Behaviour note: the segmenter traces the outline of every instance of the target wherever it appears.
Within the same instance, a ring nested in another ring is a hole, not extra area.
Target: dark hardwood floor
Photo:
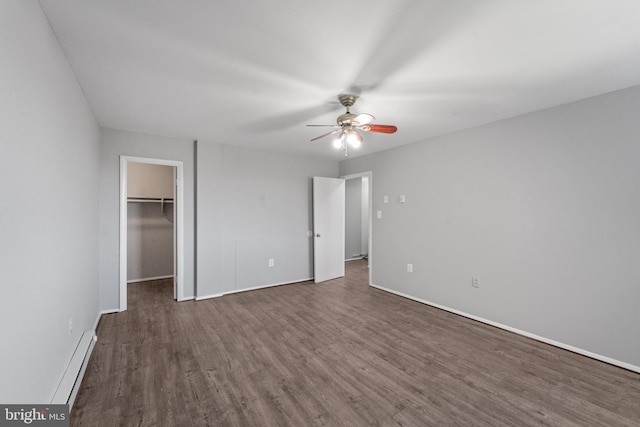
[[[347,277],[319,284],[303,283],[241,293],[204,301],[173,302],[170,282],[147,282],[129,286],[129,311],[102,316],[98,329],[98,339],[71,416],[72,425],[99,426],[361,426],[365,425],[402,426],[454,425],[459,426],[640,426],[640,375],[369,287],[365,261],[355,261],[347,264]]]

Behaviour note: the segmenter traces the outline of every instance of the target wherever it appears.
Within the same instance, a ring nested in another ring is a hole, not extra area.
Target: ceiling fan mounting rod
[[[339,101],[346,109],[346,113],[339,116],[337,120],[338,125],[345,127],[346,126],[353,127],[351,122],[357,115],[350,113],[350,107],[354,104],[357,99],[356,95],[346,94],[342,94],[338,96]]]

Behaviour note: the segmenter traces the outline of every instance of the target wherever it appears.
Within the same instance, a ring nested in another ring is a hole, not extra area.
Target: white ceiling
[[[564,103],[640,84],[640,0],[547,0],[525,1],[501,0],[417,0],[413,1],[343,0],[269,0],[39,0],[101,125],[105,127],[302,154],[340,158],[342,153],[332,148],[330,137],[314,142],[308,141],[327,130],[308,127],[304,124],[333,124],[343,109],[337,102],[337,94],[349,92],[361,95],[351,112],[376,115],[376,123],[398,125],[399,131],[392,135],[366,133],[363,148],[349,152],[351,156],[382,150]]]

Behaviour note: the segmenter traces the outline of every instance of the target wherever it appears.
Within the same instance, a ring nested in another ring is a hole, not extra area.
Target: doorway
[[[359,260],[366,260],[369,271],[369,284],[371,284],[372,222],[372,172],[369,171],[361,173],[343,176],[345,184],[345,262],[349,262]]]
[[[345,264],[350,257],[347,247],[345,227],[346,217],[346,183],[352,180],[360,189],[355,215],[358,219],[356,245],[357,258],[366,258],[368,262],[368,284],[371,285],[371,272],[373,267],[372,256],[373,249],[371,216],[372,208],[372,172],[365,172],[336,178],[313,177],[313,221],[314,283],[344,276]]]
[[[183,284],[184,280],[183,267],[184,246],[183,241],[183,162],[166,160],[125,156],[120,156],[120,273],[119,277],[120,311],[127,310],[127,288],[129,282],[171,277],[173,281],[173,298],[179,301],[184,299]],[[154,234],[150,239],[134,228],[129,228],[132,217],[134,221],[142,219],[153,222]],[[142,253],[134,242],[154,249],[151,257]],[[141,174],[151,174],[152,177],[142,181],[145,185],[140,185]],[[168,248],[153,247],[163,242],[168,243]]]

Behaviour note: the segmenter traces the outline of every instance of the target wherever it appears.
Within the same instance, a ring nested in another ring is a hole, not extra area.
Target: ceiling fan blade
[[[310,127],[332,127],[337,128],[341,126],[337,125],[320,125],[308,124],[305,126]]]
[[[322,104],[300,109],[296,109],[279,114],[271,115],[261,118],[255,122],[247,123],[243,123],[243,128],[248,128],[257,132],[264,131],[273,131],[285,129],[313,120],[321,115],[335,111],[341,107],[336,101],[327,101]]]
[[[359,125],[365,125],[370,123],[374,121],[375,117],[371,115],[366,113],[362,113],[353,118],[352,123],[355,123]]]
[[[361,130],[370,132],[374,132],[391,134],[396,132],[397,131],[397,127],[396,126],[388,125],[382,125],[370,124],[372,125],[367,125],[360,127]]]
[[[334,134],[338,132],[340,132],[343,130],[340,128],[332,131],[319,136],[312,139],[309,141],[315,141],[324,137]]]

